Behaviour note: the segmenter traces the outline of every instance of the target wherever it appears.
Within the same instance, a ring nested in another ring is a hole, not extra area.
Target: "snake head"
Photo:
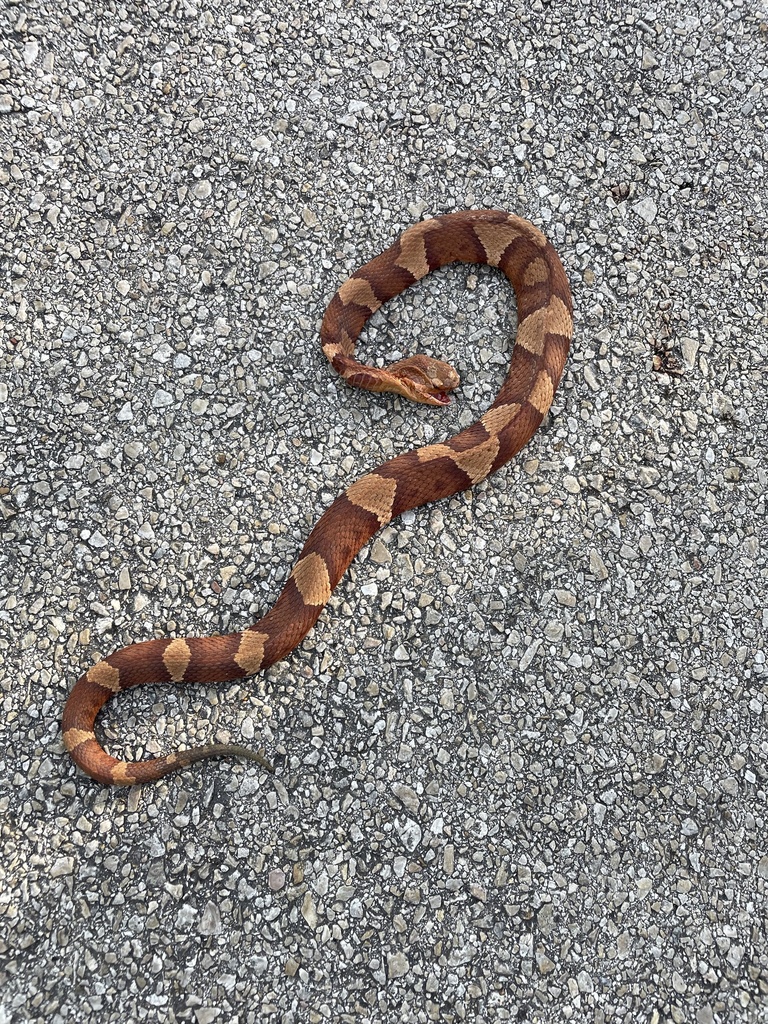
[[[388,366],[386,370],[387,377],[391,380],[387,389],[417,402],[437,406],[444,406],[450,404],[449,392],[459,385],[459,375],[453,367],[446,363],[424,355],[415,355]]]

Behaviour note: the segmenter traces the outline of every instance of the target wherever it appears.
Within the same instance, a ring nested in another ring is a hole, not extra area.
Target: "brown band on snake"
[[[124,647],[90,668],[77,682],[65,706],[62,725],[64,743],[76,763],[93,778],[104,783],[131,784],[157,779],[173,770],[211,756],[233,755],[251,758],[272,770],[261,754],[238,746],[220,743],[137,762],[120,761],[109,756],[96,739],[93,727],[99,710],[115,693],[144,683],[181,682],[205,683],[228,681],[265,669],[291,652],[312,628],[336,585],[357,553],[383,525],[407,510],[461,492],[500,468],[528,442],[548,411],[563,370],[573,330],[571,293],[559,256],[538,229],[525,220],[498,210],[457,212],[411,226],[392,246],[353,274],[330,301],[321,328],[322,350],[347,383],[374,391],[392,391],[431,405],[445,405],[459,378],[451,366],[425,356],[410,357],[382,370],[362,365],[353,358],[355,342],[368,318],[385,302],[433,270],[456,261],[484,263],[500,268],[512,284],[517,297],[518,329],[508,374],[491,408],[476,422],[448,440],[399,455],[351,484],[317,521],[276,603],[262,619],[247,630],[224,636],[157,639]]]

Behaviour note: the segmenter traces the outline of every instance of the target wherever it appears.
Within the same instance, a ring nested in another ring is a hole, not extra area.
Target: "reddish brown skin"
[[[98,711],[114,693],[145,683],[183,682],[204,683],[229,681],[266,668],[291,652],[309,632],[351,561],[382,525],[403,512],[462,491],[497,470],[528,442],[545,416],[562,374],[572,335],[572,301],[568,281],[557,254],[538,229],[526,221],[501,211],[483,210],[451,214],[415,225],[384,252],[354,273],[329,303],[321,329],[322,348],[336,370],[350,383],[373,390],[401,390],[402,377],[392,388],[393,366],[382,371],[359,364],[353,357],[354,345],[366,321],[379,306],[434,269],[456,261],[497,265],[512,283],[517,297],[518,333],[507,376],[490,410],[478,421],[445,442],[400,454],[349,486],[317,521],[277,602],[261,620],[244,631],[225,636],[158,639],[121,648],[92,667],[76,682],[64,709],[62,728],[65,745],[79,768],[101,783],[123,785],[155,780],[176,769],[208,757],[230,755],[251,758],[272,770],[261,754],[229,743],[196,748],[138,762],[120,761],[108,755],[93,734]],[[459,380],[451,368],[438,363],[438,380],[409,398],[444,405],[445,393]],[[411,367],[406,359],[393,369],[406,377],[406,388],[421,375],[423,356]]]

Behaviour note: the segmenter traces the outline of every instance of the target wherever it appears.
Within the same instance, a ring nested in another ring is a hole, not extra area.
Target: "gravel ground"
[[[498,2],[244,3],[6,1],[0,12],[0,240],[2,246],[0,516],[1,833],[0,1022],[303,1022],[307,1021],[756,1022],[768,1020],[766,457],[766,10],[741,0],[654,3]],[[274,779],[254,765],[212,761],[137,790],[108,790],[76,772],[60,743],[60,712],[71,684],[99,654],[154,635],[223,632],[255,621],[274,600],[311,525],[340,489],[393,453],[449,435],[488,406],[504,375],[515,314],[506,282],[490,268],[450,267],[388,305],[367,330],[363,355],[387,361],[420,348],[456,362],[465,384],[448,412],[348,390],[324,362],[316,335],[325,304],[344,277],[421,217],[471,206],[500,206],[529,217],[549,233],[570,272],[577,312],[575,346],[549,422],[515,463],[466,494],[402,517],[363,550],[307,641],[263,677],[215,687],[151,687],[116,699],[100,719],[108,748],[131,758],[217,738],[264,746],[277,764]]]

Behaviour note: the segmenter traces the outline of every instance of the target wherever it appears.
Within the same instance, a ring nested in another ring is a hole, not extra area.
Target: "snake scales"
[[[155,779],[209,756],[232,755],[253,758],[272,770],[261,754],[235,745],[220,744],[184,750],[136,763],[110,757],[95,737],[94,726],[100,708],[116,693],[148,682],[205,683],[237,679],[267,668],[294,649],[314,625],[336,585],[359,550],[385,524],[407,510],[461,492],[500,468],[530,440],[548,410],[563,370],[573,330],[571,293],[560,259],[543,234],[529,222],[500,210],[458,212],[424,221],[406,230],[392,246],[355,272],[338,291],[327,308],[321,328],[322,350],[347,383],[375,391],[394,391],[428,404],[445,405],[459,378],[449,365],[418,355],[379,371],[353,360],[354,344],[368,318],[385,302],[434,269],[456,261],[484,263],[501,269],[513,286],[517,297],[518,329],[508,374],[493,404],[479,420],[446,441],[403,453],[352,483],[317,521],[275,605],[261,620],[243,631],[221,636],[155,639],[121,648],[91,667],[76,683],[65,706],[62,725],[64,744],[78,766],[102,783],[133,784]]]

